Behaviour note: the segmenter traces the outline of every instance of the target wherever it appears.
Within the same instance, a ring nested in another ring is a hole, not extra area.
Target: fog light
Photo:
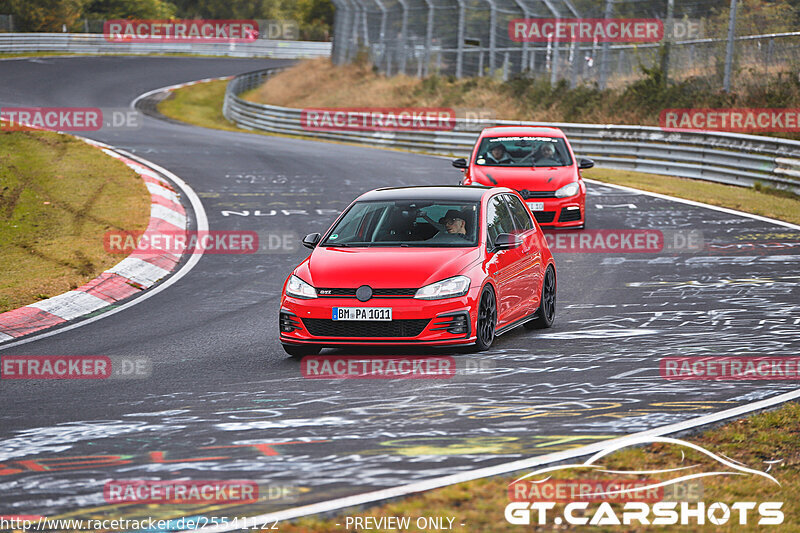
[[[300,324],[298,319],[292,314],[287,312],[282,311],[280,314],[280,331],[284,333],[288,333],[292,332],[296,329],[300,329]]]

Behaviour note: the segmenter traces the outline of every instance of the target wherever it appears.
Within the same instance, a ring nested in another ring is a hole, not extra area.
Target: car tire
[[[294,358],[301,358],[308,355],[317,355],[321,351],[321,347],[312,345],[296,345],[282,344],[284,351],[290,356]]]
[[[476,342],[474,346],[475,351],[484,351],[489,349],[494,340],[497,320],[497,304],[495,294],[491,286],[487,284],[481,294],[478,305],[478,313],[476,328]]]
[[[553,266],[548,266],[545,275],[543,282],[539,309],[537,311],[534,319],[524,324],[524,327],[529,330],[550,328],[553,325],[555,318],[556,292],[557,288],[555,272]]]

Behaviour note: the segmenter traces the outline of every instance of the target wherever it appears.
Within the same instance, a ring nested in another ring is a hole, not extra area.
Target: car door
[[[516,230],[510,211],[502,195],[497,195],[489,199],[487,206],[486,220],[487,236],[487,254],[488,258],[487,271],[494,283],[496,290],[498,314],[497,326],[502,327],[522,316],[521,303],[521,295],[516,277],[521,261],[521,247],[499,250],[495,250],[494,243],[498,235],[504,233],[509,233],[513,234]]]
[[[522,244],[520,248],[519,264],[513,290],[518,291],[522,300],[520,304],[523,310],[522,315],[530,315],[538,308],[542,283],[543,269],[542,256],[536,227],[528,210],[520,199],[512,194],[504,194],[504,198],[511,213],[516,228],[516,232],[522,240]]]

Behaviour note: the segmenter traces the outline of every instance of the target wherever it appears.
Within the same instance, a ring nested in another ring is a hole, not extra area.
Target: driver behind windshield
[[[513,159],[508,153],[503,143],[499,142],[494,142],[489,145],[489,148],[485,156],[489,164],[508,164],[513,163]]]
[[[444,241],[452,242],[456,236],[466,239],[468,239],[466,227],[466,215],[456,209],[450,209],[444,216],[439,219],[439,225],[443,226],[446,231],[440,231],[429,240]],[[455,240],[458,241],[457,237]]]

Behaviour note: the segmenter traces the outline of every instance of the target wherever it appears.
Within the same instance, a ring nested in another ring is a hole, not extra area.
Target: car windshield
[[[412,247],[477,247],[477,227],[479,204],[475,202],[416,200],[394,200],[392,201],[370,201],[356,202],[335,225],[321,245],[333,247],[395,246]]]
[[[563,138],[553,137],[521,136],[508,136],[504,137],[487,137],[482,140],[476,155],[475,164],[483,166],[538,167],[551,167],[570,166],[572,162],[567,146]]]

